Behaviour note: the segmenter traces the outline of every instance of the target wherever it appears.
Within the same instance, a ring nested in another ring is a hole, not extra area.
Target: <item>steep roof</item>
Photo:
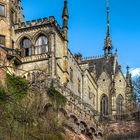
[[[107,72],[107,73],[110,77],[111,78],[113,73],[116,74],[120,68],[120,66],[118,64],[116,57],[116,55],[111,55],[113,56],[105,56],[98,58],[92,59],[82,60],[81,64],[83,64],[88,63],[89,67],[89,71],[91,72],[95,70],[94,69],[96,70],[96,78],[98,79],[102,72]]]

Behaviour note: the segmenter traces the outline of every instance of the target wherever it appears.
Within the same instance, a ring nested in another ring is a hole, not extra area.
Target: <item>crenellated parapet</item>
[[[36,20],[28,21],[20,23],[16,23],[15,26],[15,30],[17,31],[27,29],[36,28],[34,27],[44,26],[51,25],[55,26],[56,30],[64,37],[64,35],[60,26],[56,20],[55,17],[51,16],[47,17],[49,18],[41,18]]]

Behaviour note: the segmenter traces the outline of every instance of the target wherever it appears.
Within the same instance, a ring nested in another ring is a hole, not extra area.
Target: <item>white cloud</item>
[[[131,69],[130,72],[132,75],[132,77],[140,76],[140,68],[135,68],[137,69]]]

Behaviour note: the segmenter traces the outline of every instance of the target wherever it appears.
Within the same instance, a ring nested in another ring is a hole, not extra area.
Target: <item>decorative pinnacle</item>
[[[129,70],[130,68],[127,64],[126,70],[127,70],[126,74],[126,78],[129,78]]]
[[[126,68],[128,73],[129,73],[130,66],[129,68],[128,64]]]
[[[68,18],[69,17],[68,12],[68,1],[66,0],[64,0],[64,7],[62,16],[63,18],[66,17]]]

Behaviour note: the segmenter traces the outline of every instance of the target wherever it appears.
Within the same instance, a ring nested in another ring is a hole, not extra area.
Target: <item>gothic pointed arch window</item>
[[[35,50],[35,54],[44,54],[48,52],[48,38],[44,35],[40,35],[36,41],[36,43],[35,47],[36,45]]]
[[[105,95],[104,94],[101,98],[100,107],[101,115],[108,115],[108,97]]]
[[[118,95],[116,101],[116,106],[117,114],[121,114],[123,111],[123,107],[124,99],[122,95]]]
[[[24,37],[21,42],[20,44],[22,51],[22,56],[30,56],[32,54],[32,50],[31,46],[32,46],[31,40],[26,37]]]

